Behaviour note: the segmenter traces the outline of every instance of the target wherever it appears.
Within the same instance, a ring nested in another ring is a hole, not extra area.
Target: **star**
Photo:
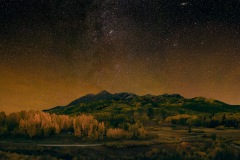
[[[179,6],[186,6],[190,4],[187,2],[183,2],[179,4],[181,5]]]

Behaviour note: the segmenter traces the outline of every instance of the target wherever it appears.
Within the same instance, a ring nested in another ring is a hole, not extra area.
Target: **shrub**
[[[222,126],[218,126],[214,129],[219,130],[225,130],[226,129],[225,126],[224,126],[220,125]]]
[[[124,130],[119,128],[114,128],[116,129],[109,128],[111,129],[108,129],[107,133],[106,133],[108,138],[115,139],[125,139],[129,138],[129,133],[128,132]]]

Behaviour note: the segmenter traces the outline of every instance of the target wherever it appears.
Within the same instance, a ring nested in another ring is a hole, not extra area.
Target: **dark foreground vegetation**
[[[234,129],[220,130],[201,128],[194,128],[190,134],[183,126],[172,127],[160,127],[155,126],[146,129],[150,132],[157,135],[156,137],[150,139],[134,140],[123,140],[99,142],[93,142],[96,143],[101,143],[102,145],[82,147],[56,146],[44,146],[41,144],[70,144],[81,143],[81,141],[77,141],[73,136],[66,134],[62,134],[54,135],[46,139],[33,139],[18,137],[9,137],[1,138],[0,147],[0,159],[50,159],[48,160],[54,159],[105,159],[140,159],[144,160],[146,159],[181,160],[183,159],[190,160],[194,159],[199,160],[212,160],[210,159],[219,160],[238,160],[240,157],[239,143],[240,137],[240,131]]]
[[[0,159],[169,159],[198,159],[234,160],[240,159],[240,107],[226,104],[216,100],[199,97],[191,99],[186,99],[178,94],[154,96],[150,95],[142,96],[138,96],[134,94],[124,93],[112,94],[104,91],[96,95],[87,95],[76,100],[65,106],[60,106],[43,112],[37,111],[24,111],[7,115],[3,112],[0,112]]]

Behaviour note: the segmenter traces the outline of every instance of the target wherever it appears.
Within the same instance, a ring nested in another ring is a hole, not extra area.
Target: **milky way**
[[[76,98],[88,93],[96,93],[103,89],[113,93],[125,91],[140,94],[152,94],[179,93],[186,97],[204,96],[221,100],[233,104],[240,104],[240,2],[235,0],[200,0],[172,0],[80,0],[64,1],[54,0],[50,1],[44,0],[36,0],[30,1],[26,0],[18,1],[0,0],[0,18],[1,22],[0,31],[0,109],[6,111],[12,111],[49,108],[58,105],[64,105]]]

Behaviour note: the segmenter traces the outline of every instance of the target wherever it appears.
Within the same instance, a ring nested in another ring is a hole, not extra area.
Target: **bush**
[[[0,136],[3,136],[7,134],[7,128],[5,127],[0,127]]]
[[[218,126],[214,129],[219,130],[225,130],[226,129],[225,126],[224,126],[220,125],[222,126]]]
[[[215,133],[211,135],[212,140],[215,141],[217,137],[217,135]]]
[[[109,128],[106,134],[108,138],[113,139],[128,139],[129,137],[129,133],[128,132],[124,130],[119,128],[115,128],[115,129],[110,128],[110,130]]]

